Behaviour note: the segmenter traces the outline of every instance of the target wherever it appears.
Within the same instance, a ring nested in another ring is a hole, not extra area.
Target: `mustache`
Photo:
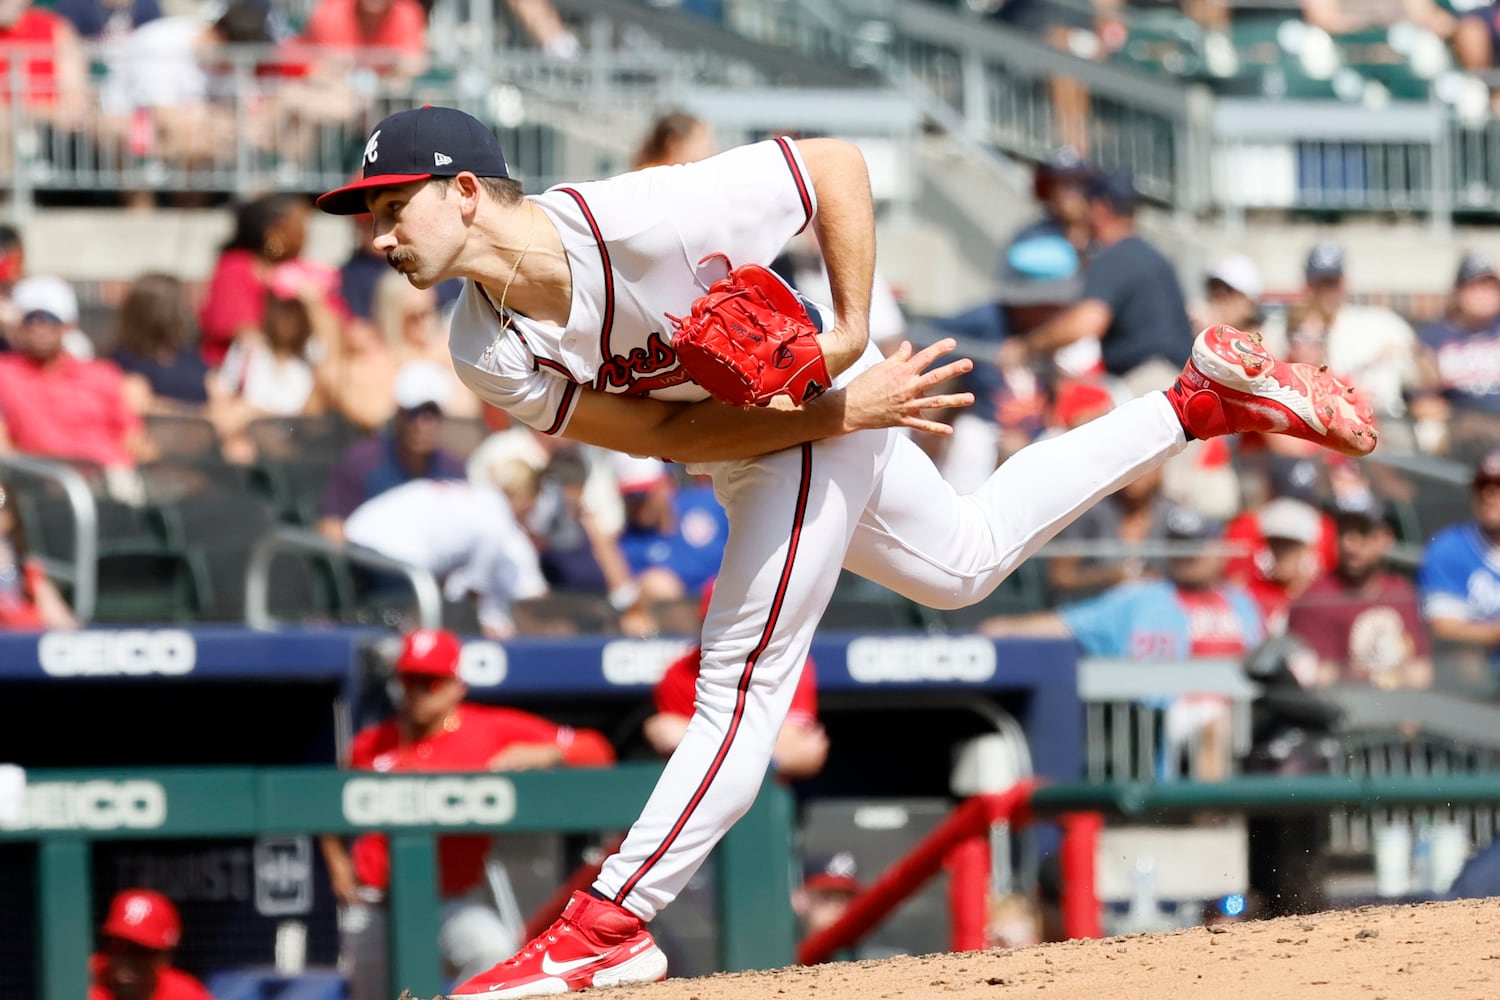
[[[399,247],[391,250],[386,254],[386,258],[389,265],[393,268],[399,269],[400,265],[414,263],[416,260],[416,254],[409,248]]]

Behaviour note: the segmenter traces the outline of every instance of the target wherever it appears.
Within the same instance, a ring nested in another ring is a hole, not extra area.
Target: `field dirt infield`
[[[1272,1000],[1430,1000],[1437,997],[1500,1000],[1500,899],[1338,911],[1204,929],[1053,944],[1022,950],[920,956],[678,980],[583,994],[599,1000],[823,1000],[834,998],[966,1000],[1040,997],[1049,1000],[1175,1000],[1181,998]]]

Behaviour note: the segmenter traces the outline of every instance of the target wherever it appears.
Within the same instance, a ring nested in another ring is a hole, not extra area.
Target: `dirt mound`
[[[1040,997],[1046,1000],[1174,1000],[1178,998],[1362,1000],[1427,1000],[1435,997],[1500,999],[1500,903],[1499,899],[1366,908],[1226,926],[1213,933],[1205,929],[1062,943],[1021,950],[921,956],[689,979],[585,994],[603,1000],[812,1000],[826,998],[963,1000],[970,998]]]

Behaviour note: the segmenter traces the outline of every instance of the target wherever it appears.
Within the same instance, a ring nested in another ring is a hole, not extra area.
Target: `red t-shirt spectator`
[[[202,337],[200,349],[204,362],[213,369],[221,366],[230,344],[242,330],[259,329],[263,320],[266,289],[262,280],[257,255],[246,249],[231,249],[223,252],[219,258],[207,289],[199,318]]]
[[[1268,576],[1273,559],[1269,543],[1261,530],[1257,511],[1245,511],[1229,521],[1223,533],[1223,541],[1240,552],[1226,562],[1225,577],[1241,584],[1254,597],[1271,632],[1280,632],[1276,624],[1282,620],[1291,600],[1284,583]],[[1316,572],[1320,577],[1337,563],[1337,530],[1334,520],[1326,514],[1319,514],[1319,537],[1312,547],[1318,561]]]
[[[9,89],[11,69],[8,50],[13,46],[30,48],[32,52],[25,55],[25,103],[32,107],[49,107],[56,102],[60,86],[57,63],[54,55],[60,36],[70,31],[66,20],[52,11],[29,7],[14,24],[0,27],[0,96],[7,107],[13,102]]]
[[[17,586],[9,588],[0,582],[0,631],[38,631],[46,629],[46,624],[35,602],[34,595],[47,578],[46,572],[39,560],[29,559],[22,565]]]
[[[193,976],[169,966],[158,970],[156,987],[146,1000],[215,1000],[204,985]],[[90,960],[91,983],[88,994],[88,1000],[116,1000],[116,994],[101,981],[108,960],[103,954],[94,954]]]
[[[701,666],[701,647],[696,647],[670,665],[653,691],[653,697],[658,713],[692,717],[694,710],[696,686]],[[815,724],[817,719],[816,672],[810,656],[802,669],[786,720]]]
[[[48,457],[85,459],[107,467],[127,467],[135,465],[125,440],[142,429],[141,417],[127,404],[122,389],[122,375],[114,365],[104,362],[79,360],[63,353],[45,366],[18,354],[0,355],[0,418],[18,452]]]
[[[608,766],[616,760],[613,749],[599,732],[556,725],[545,719],[514,709],[460,704],[454,713],[454,724],[430,738],[409,744],[404,742],[394,719],[363,729],[352,740],[350,762],[355,769],[389,772],[458,772],[487,770],[491,759],[509,745],[555,743],[562,750],[564,766]],[[441,890],[443,897],[460,896],[479,884],[484,874],[484,860],[491,843],[490,835],[449,835],[437,839]],[[361,884],[383,890],[389,886],[389,848],[385,834],[365,834],[356,839],[350,851],[356,876]]]
[[[398,50],[404,53],[420,55],[426,52],[426,15],[417,0],[390,0],[389,10],[368,35],[364,30],[357,15],[357,0],[319,0],[300,39],[304,45],[340,49],[380,48]]]

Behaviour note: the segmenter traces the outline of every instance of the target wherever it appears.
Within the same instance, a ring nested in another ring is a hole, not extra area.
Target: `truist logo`
[[[624,356],[616,355],[602,364],[597,385],[606,391],[619,390],[632,395],[641,395],[651,391],[683,383],[689,379],[686,372],[679,368],[676,354],[660,332],[652,332],[644,347],[633,348]]]

